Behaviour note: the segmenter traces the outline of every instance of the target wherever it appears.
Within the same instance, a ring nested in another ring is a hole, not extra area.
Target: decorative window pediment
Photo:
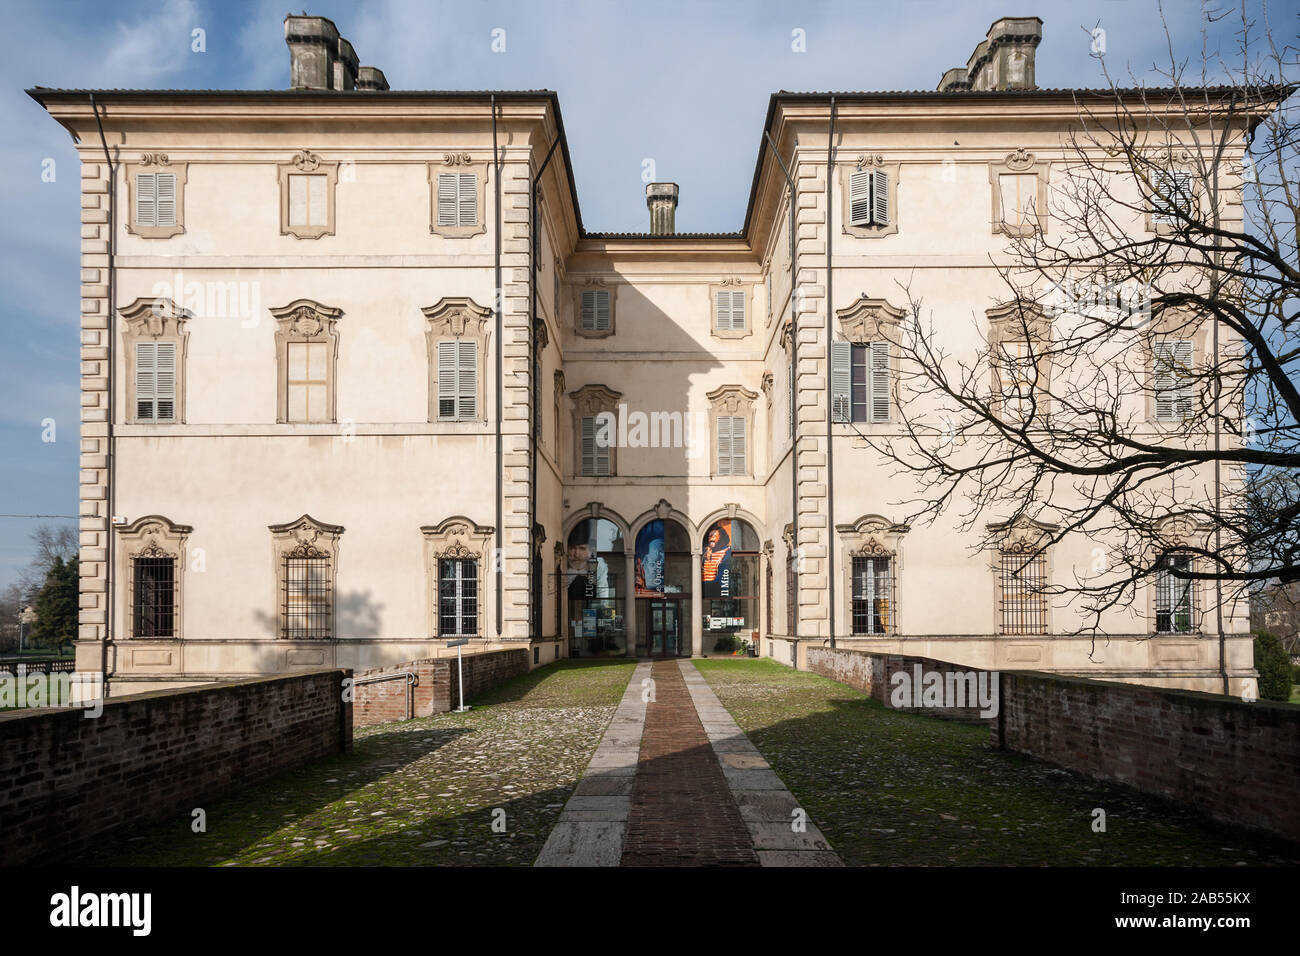
[[[490,544],[495,528],[479,525],[460,515],[447,518],[436,525],[420,527],[424,542],[428,628],[430,636],[484,636],[483,628],[488,558],[491,553]]]
[[[754,475],[752,447],[753,443],[755,402],[759,394],[738,385],[724,385],[705,395],[710,403],[711,430],[713,435],[712,475],[733,477]]]
[[[573,404],[573,416],[574,434],[579,439],[575,441],[575,470],[578,475],[598,477],[617,475],[617,451],[616,442],[604,444],[601,438],[600,418],[607,415],[616,418],[618,406],[623,394],[600,384],[590,384],[582,387],[569,394]]]
[[[280,638],[295,640],[332,640],[338,636],[335,628],[336,612],[335,598],[339,540],[345,528],[324,523],[306,514],[292,522],[271,526],[276,588],[273,605],[277,608],[277,633]]]
[[[891,305],[887,300],[869,298],[865,292],[850,305],[836,311],[844,339],[855,344],[863,344],[877,340],[897,341],[898,328],[906,314],[905,310]]]
[[[124,322],[123,333],[127,400],[126,421],[130,423],[153,424],[184,422],[185,399],[185,365],[189,334],[185,325],[192,315],[169,298],[159,297],[142,298],[119,310]]]
[[[338,338],[336,324],[343,311],[306,299],[299,299],[283,307],[269,310],[277,323],[276,340],[278,372],[277,421],[281,423],[311,423],[332,422],[336,420],[335,368],[337,360]]]
[[[128,638],[157,638],[180,639],[183,635],[183,587],[187,539],[194,529],[190,526],[177,524],[160,515],[149,515],[137,519],[116,531],[122,546],[121,557],[130,605],[125,618]]]
[[[426,340],[428,355],[429,421],[461,421],[484,420],[486,416],[486,362],[491,310],[466,297],[445,297],[433,306],[421,310],[427,319]]]

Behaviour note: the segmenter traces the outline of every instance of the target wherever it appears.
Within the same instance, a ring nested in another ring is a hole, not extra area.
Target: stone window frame
[[[1155,541],[1148,546],[1148,557],[1153,563],[1170,554],[1185,553],[1191,557],[1191,571],[1199,573],[1206,569],[1206,560],[1198,553],[1211,548],[1212,525],[1205,523],[1199,524],[1184,516],[1174,515],[1157,522],[1155,526]],[[1204,621],[1207,613],[1207,580],[1190,580],[1194,622],[1193,630],[1187,632],[1157,631],[1157,577],[1154,573],[1146,587],[1146,611],[1150,634],[1157,636],[1192,638],[1205,635]]]
[[[1148,159],[1147,170],[1168,174],[1177,173],[1185,173],[1189,175],[1189,198],[1193,208],[1193,215],[1197,212],[1203,199],[1203,191],[1199,173],[1196,167],[1196,159],[1188,149],[1161,149],[1151,154]],[[1178,227],[1176,223],[1159,223],[1154,221],[1154,209],[1151,196],[1144,189],[1142,197],[1144,229],[1147,233],[1162,236],[1174,235]],[[1140,189],[1145,174],[1138,172],[1137,177]]]
[[[430,639],[440,638],[438,589],[439,583],[439,562],[444,559],[472,559],[477,561],[477,595],[478,593],[477,635],[451,635],[455,637],[468,636],[486,640],[487,578],[487,562],[492,550],[489,545],[496,529],[490,526],[481,526],[460,514],[446,518],[435,525],[421,526],[422,546],[425,568],[426,592],[426,629]]]
[[[890,409],[888,418],[883,422],[835,422],[843,430],[857,432],[885,429],[898,422],[901,403],[901,364],[900,329],[907,312],[882,298],[870,298],[865,291],[854,302],[836,311],[843,339],[853,345],[866,345],[873,341],[887,341],[890,346]]]
[[[836,525],[836,531],[840,541],[843,590],[844,633],[851,638],[889,638],[899,635],[898,585],[903,567],[903,537],[911,529],[907,525],[893,522],[879,514],[867,514],[851,523]],[[883,557],[891,559],[889,624],[882,634],[853,634],[853,561],[854,557]]]
[[[901,167],[901,161],[887,162],[882,154],[861,154],[854,163],[841,164],[839,168],[839,191],[841,195],[841,234],[853,237],[875,239],[897,234],[899,230],[899,210],[897,198]],[[890,212],[887,226],[855,226],[851,224],[850,178],[852,174],[868,168],[884,170],[889,176],[888,204]]]
[[[277,164],[277,175],[280,191],[280,234],[293,236],[299,239],[314,239],[336,234],[336,195],[339,162],[326,163],[316,154],[304,148],[287,162]],[[290,177],[294,175],[323,175],[326,179],[326,224],[319,226],[290,225]]]
[[[595,416],[601,413],[608,413],[617,417],[619,403],[623,397],[622,393],[616,391],[602,384],[587,384],[569,393],[573,403],[572,419],[574,439],[574,476],[578,478],[595,478],[614,477],[618,475],[618,446],[616,441],[608,448],[610,465],[608,475],[585,475],[582,470],[581,422],[584,417]]]
[[[1010,633],[1003,630],[1002,603],[1003,599],[1001,557],[1007,554],[1029,556],[1041,551],[1044,566],[1043,579],[1045,588],[1050,589],[1054,571],[1054,549],[1048,540],[1058,527],[1023,517],[1017,521],[994,523],[987,526],[987,539],[994,545],[990,565],[993,593],[992,622],[991,634],[1001,637],[1031,637],[1051,634],[1053,625],[1053,608],[1049,593],[1045,590],[1041,598],[1042,602],[1044,626],[1041,631],[1029,633]]]
[[[277,363],[277,424],[328,424],[337,422],[337,364],[339,336],[335,327],[338,320],[343,314],[342,310],[308,299],[297,299],[285,306],[269,310],[277,323],[275,335]],[[327,344],[326,404],[330,413],[324,422],[290,422],[288,416],[288,344],[293,343],[311,343],[322,342]]]
[[[188,162],[172,162],[166,153],[148,153],[142,155],[138,162],[125,164],[125,177],[128,190],[126,232],[147,239],[164,239],[185,233],[184,216],[184,197],[188,171]],[[175,175],[175,224],[168,226],[144,226],[136,224],[136,204],[137,178],[140,173],[170,172]]]
[[[191,312],[178,306],[173,299],[162,297],[140,298],[118,310],[124,324],[121,334],[123,343],[125,408],[125,422],[129,424],[144,424],[164,427],[185,423],[185,370],[189,333],[184,325],[193,317]],[[169,422],[139,419],[136,397],[136,344],[143,341],[170,342],[176,345],[175,392],[174,418]]]
[[[552,458],[556,466],[560,467],[561,457],[561,401],[566,389],[566,379],[563,371],[558,369],[553,372],[553,413],[554,417]]]
[[[708,286],[710,325],[711,335],[715,338],[729,340],[739,340],[751,336],[754,330],[753,304],[754,300],[752,285],[739,277],[729,277]],[[717,293],[740,291],[744,297],[745,325],[743,329],[722,329],[718,328]]]
[[[705,395],[710,404],[709,411],[710,443],[709,454],[711,477],[725,479],[752,478],[756,475],[755,460],[756,455],[755,426],[757,393],[737,384],[721,386]],[[717,420],[720,415],[739,416],[745,418],[746,439],[745,474],[721,474],[718,469],[717,440],[718,429]]]
[[[300,643],[310,639],[292,639],[288,637],[288,622],[286,614],[286,559],[292,557],[326,557],[329,562],[329,623],[330,636],[323,641],[339,640],[337,612],[339,541],[345,527],[321,522],[306,514],[291,522],[267,526],[272,536],[272,550],[274,590],[272,596],[276,626],[276,639]]]
[[[428,422],[446,424],[475,422],[486,423],[488,417],[487,406],[487,357],[491,336],[489,321],[493,314],[490,308],[477,304],[472,298],[463,296],[442,297],[435,305],[420,309],[426,320],[425,334],[428,364],[427,384],[428,392]],[[476,394],[477,415],[472,419],[442,418],[438,416],[438,371],[437,348],[439,342],[468,340],[477,343]]]
[[[1005,413],[1003,372],[999,360],[1003,343],[1028,343],[1036,353],[1036,381],[1035,420],[1051,414],[1052,348],[1052,322],[1049,314],[1035,303],[1021,300],[1002,303],[987,309],[990,387],[990,408],[1000,416]]]
[[[1153,318],[1142,332],[1143,349],[1144,413],[1146,423],[1152,428],[1176,430],[1186,427],[1186,423],[1196,417],[1198,407],[1194,399],[1192,419],[1158,419],[1156,413],[1157,398],[1155,384],[1155,344],[1170,340],[1185,340],[1191,343],[1191,353],[1190,365],[1194,372],[1201,361],[1209,352],[1210,319],[1199,319],[1185,309],[1170,309]]]
[[[139,518],[119,528],[115,534],[121,544],[119,552],[119,578],[126,582],[126,599],[124,603],[123,632],[128,640],[175,641],[184,640],[184,574],[187,555],[187,542],[193,526],[177,524],[162,515],[152,514]],[[175,559],[173,587],[173,632],[171,636],[143,637],[135,635],[135,559],[141,557],[166,557]]]
[[[1036,234],[1046,235],[1048,231],[1048,204],[1051,162],[1038,160],[1034,154],[1021,147],[1005,156],[1001,162],[989,163],[989,177],[991,189],[991,232],[995,235],[1000,234],[1012,237],[1028,237]],[[1000,176],[1005,174],[1016,175],[1035,175],[1037,179],[1037,190],[1035,206],[1037,226],[1024,227],[1004,222],[1001,207]]]
[[[617,293],[618,285],[598,278],[590,278],[575,287],[573,295],[574,329],[577,336],[585,338],[605,338],[613,336],[616,332],[617,310]],[[582,295],[583,291],[606,291],[609,295],[609,307],[610,317],[608,330],[582,329]]]
[[[477,160],[467,152],[445,152],[440,162],[431,162],[427,164],[430,193],[430,233],[444,238],[468,238],[486,233],[487,229],[486,208],[487,182],[491,163],[487,159]],[[459,174],[467,172],[475,174],[477,179],[477,221],[471,225],[444,226],[438,224],[438,174]]]

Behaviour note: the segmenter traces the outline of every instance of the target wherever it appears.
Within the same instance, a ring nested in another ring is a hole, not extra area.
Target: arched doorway
[[[638,656],[669,657],[689,655],[692,585],[690,539],[686,530],[673,518],[657,518],[648,522],[637,532],[635,546],[635,582]]]
[[[565,573],[569,627],[570,657],[624,656],[627,652],[624,583],[625,546],[622,531],[614,522],[603,518],[588,518],[578,522],[567,538],[567,567]]]
[[[702,630],[705,653],[728,653],[745,642],[752,642],[759,625],[759,540],[756,532],[747,522],[738,518],[723,518],[710,525],[703,534],[701,564]]]

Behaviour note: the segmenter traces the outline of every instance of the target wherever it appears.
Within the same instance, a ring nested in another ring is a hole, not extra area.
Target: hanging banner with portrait
[[[716,522],[709,528],[704,537],[704,548],[701,562],[702,594],[704,598],[727,598],[731,596],[731,558],[733,546],[732,519],[723,519]]]
[[[643,527],[637,535],[635,547],[635,592],[638,597],[660,597],[664,595],[664,572],[665,562],[664,521],[655,519]]]

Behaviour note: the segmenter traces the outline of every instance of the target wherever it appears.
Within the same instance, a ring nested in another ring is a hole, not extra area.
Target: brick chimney
[[[363,90],[381,91],[389,88],[382,71],[373,67],[362,67],[350,42],[341,36],[333,22],[325,17],[288,15],[284,21],[285,40],[290,52],[291,88],[303,90],[333,90],[340,91]]]
[[[938,86],[939,91],[1004,91],[1037,89],[1035,78],[1035,50],[1042,38],[1042,20],[1036,17],[1020,18],[1008,18],[996,20],[988,30],[986,38],[975,49],[966,66],[950,69],[944,73]]]
[[[679,186],[674,183],[648,183],[646,189],[646,200],[650,213],[650,232],[654,235],[671,235],[675,233],[675,210],[678,204]]]

